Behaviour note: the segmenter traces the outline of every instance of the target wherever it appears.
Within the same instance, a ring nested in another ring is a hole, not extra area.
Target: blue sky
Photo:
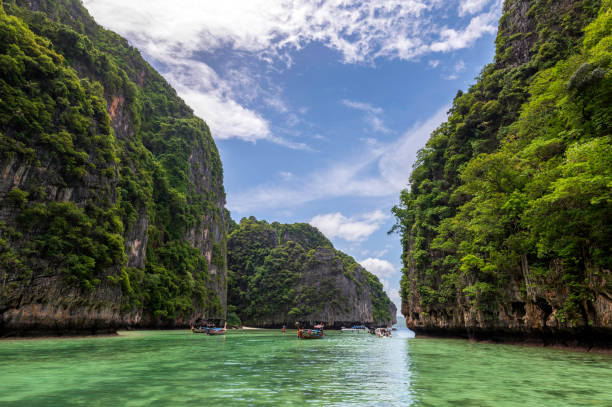
[[[174,87],[182,98],[209,124],[223,160],[228,207],[237,222],[245,215],[282,223],[307,222],[321,229],[338,249],[345,251],[380,278],[393,301],[400,307],[401,248],[398,235],[386,235],[394,222],[389,209],[397,203],[401,189],[406,188],[417,150],[424,146],[431,131],[441,123],[458,89],[466,90],[485,64],[493,60],[497,21],[501,13],[501,0],[372,0],[365,2],[338,0],[254,0],[238,1],[180,0],[173,2],[157,0],[84,0],[85,5],[100,24],[125,36]]]

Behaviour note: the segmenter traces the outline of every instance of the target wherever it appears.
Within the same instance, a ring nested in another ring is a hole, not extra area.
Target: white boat
[[[342,327],[341,330],[342,333],[366,333],[368,332],[368,328],[364,326],[351,326],[353,327],[349,328]]]
[[[391,330],[388,328],[377,328],[374,333],[375,333],[376,336],[380,338],[387,337],[391,337]]]

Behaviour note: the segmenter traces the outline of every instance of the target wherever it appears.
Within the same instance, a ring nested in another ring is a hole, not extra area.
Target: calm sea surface
[[[275,330],[231,331],[224,337],[214,337],[182,331],[155,331],[123,332],[119,337],[70,339],[0,341],[0,406],[83,406],[282,405],[349,406],[369,405],[392,406],[522,406],[592,406],[612,406],[612,355],[527,347],[474,343],[460,340],[420,339],[411,338],[407,330],[394,331],[394,338],[380,339],[367,334],[343,334],[329,331],[323,340],[299,341],[292,330],[285,335]]]

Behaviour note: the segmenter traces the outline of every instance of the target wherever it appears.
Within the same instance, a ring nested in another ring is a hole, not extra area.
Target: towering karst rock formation
[[[434,132],[419,156],[410,179],[410,190],[404,190],[395,211],[403,245],[402,311],[409,327],[419,332],[491,338],[530,338],[547,341],[578,341],[587,344],[612,343],[612,33],[611,1],[506,0],[499,25],[495,61],[485,67],[474,85],[466,93],[458,92],[446,121]]]
[[[42,332],[103,331],[120,327],[181,326],[198,317],[226,317],[226,215],[221,161],[208,127],[176,94],[166,81],[121,37],[97,25],[78,0],[0,2],[0,335]]]
[[[307,224],[289,224],[269,223],[252,218],[244,219],[232,229],[228,239],[228,266],[229,272],[228,303],[246,325],[264,327],[275,327],[286,325],[292,328],[296,322],[308,325],[317,322],[324,322],[327,327],[338,327],[360,323],[366,323],[372,326],[388,326],[396,322],[396,308],[386,295],[378,278],[363,268],[351,257],[333,248],[331,242],[317,229]]]

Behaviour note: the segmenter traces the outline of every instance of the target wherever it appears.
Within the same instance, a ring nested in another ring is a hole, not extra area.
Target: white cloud
[[[283,179],[288,180],[292,178],[293,178],[293,174],[290,172],[286,171],[283,171],[279,172],[279,174]]]
[[[490,12],[473,17],[467,27],[458,31],[452,28],[444,27],[439,33],[440,40],[436,41],[429,45],[429,49],[434,52],[445,52],[465,48],[473,44],[479,38],[486,34],[494,34],[497,30],[496,24],[498,16],[496,8]]]
[[[292,148],[309,149],[304,143],[292,142],[273,134],[269,123],[260,110],[260,106],[267,106],[283,114],[290,114],[290,109],[281,98],[282,89],[253,74],[255,70],[242,62],[257,60],[273,69],[281,69],[276,65],[291,66],[291,54],[311,43],[318,43],[337,51],[344,63],[372,63],[376,58],[411,59],[431,52],[444,52],[467,47],[483,35],[495,32],[494,23],[501,9],[499,0],[485,13],[474,16],[467,27],[441,27],[438,16],[447,3],[440,0],[372,0],[359,3],[342,0],[237,0],[229,2],[186,0],[174,5],[162,0],[84,0],[84,4],[99,23],[123,35],[157,66],[178,92],[210,126],[214,137],[219,139],[236,138],[248,141],[266,140]],[[235,63],[213,69],[201,62],[203,55],[213,55],[221,49]],[[487,5],[480,0],[468,0],[461,3],[460,12],[477,13]],[[388,132],[377,111],[370,111],[372,130],[380,132]],[[288,117],[288,124],[295,123],[295,117]]]
[[[389,133],[391,130],[386,127],[383,122],[380,118],[376,116],[369,117],[370,121],[368,124],[372,127],[372,131],[383,133]]]
[[[351,196],[356,197],[381,197],[396,196],[404,188],[408,186],[408,179],[418,150],[424,146],[432,131],[446,119],[447,106],[444,106],[423,123],[418,123],[391,144],[367,144],[368,148],[364,153],[343,162],[338,162],[329,167],[307,174],[302,177],[294,177],[290,185],[263,184],[228,197],[228,207],[233,211],[246,214],[260,207],[275,208],[291,208],[317,200]]]
[[[397,271],[392,263],[386,260],[378,258],[367,258],[359,262],[365,269],[374,274],[381,279],[383,278],[387,278],[397,273]]]
[[[353,109],[362,111],[366,113],[364,120],[369,127],[375,132],[385,133],[389,133],[390,131],[384,124],[383,120],[378,116],[383,113],[383,109],[372,105],[368,103],[353,101],[344,99],[340,101],[344,105]]]
[[[465,70],[466,66],[464,60],[460,60],[454,65],[452,73],[448,74],[449,75],[444,76],[444,79],[449,80],[454,80],[458,78],[459,77],[459,73]]]
[[[460,0],[459,5],[459,16],[463,16],[467,14],[474,14],[482,10],[489,2],[489,0]]]
[[[386,150],[380,159],[378,167],[381,175],[392,188],[394,195],[408,185],[408,177],[412,170],[412,166],[415,160],[418,150],[424,146],[430,135],[447,117],[448,106],[444,106],[435,113],[423,123],[418,123],[409,130]]]
[[[389,287],[386,291],[388,295],[390,300],[395,304],[399,314],[401,311],[401,304],[402,302],[400,294],[398,289]]]
[[[341,103],[348,107],[359,110],[363,111],[376,115],[382,114],[383,113],[383,109],[381,108],[375,107],[371,104],[344,99],[340,101],[342,102]]]
[[[233,137],[253,142],[260,139],[270,139],[271,133],[267,121],[257,114],[257,113],[245,108],[237,103],[232,99],[225,97],[216,91],[203,92],[187,88],[179,84],[175,84],[175,87],[181,96],[194,111],[196,115],[205,119],[210,127],[213,134],[216,139],[228,139]]]
[[[237,51],[259,54],[264,58],[280,58],[287,62],[291,61],[287,51],[300,48],[312,42],[318,42],[339,52],[346,63],[365,61],[378,54],[394,57],[405,58],[421,45],[423,34],[428,33],[431,20],[430,13],[440,7],[440,0],[371,0],[359,3],[342,0],[305,1],[251,0],[220,2],[193,0],[182,0],[179,6],[161,0],[85,0],[85,4],[99,22],[125,35],[141,46],[156,44],[156,51],[166,53],[180,50],[186,55],[200,50],[213,51],[220,48],[230,48]]]
[[[390,300],[395,304],[398,311],[398,314],[401,310],[401,303],[402,303],[400,294],[398,289],[392,286],[388,280],[379,278],[379,280],[383,286],[383,289],[387,294]]]
[[[346,217],[339,212],[317,215],[311,219],[309,223],[313,226],[318,228],[325,236],[331,239],[338,237],[351,242],[362,241],[366,239],[373,233],[380,228],[382,224],[390,216],[379,210],[356,217]]]
[[[441,61],[439,60],[429,60],[428,63],[429,66],[434,69],[438,67]]]

